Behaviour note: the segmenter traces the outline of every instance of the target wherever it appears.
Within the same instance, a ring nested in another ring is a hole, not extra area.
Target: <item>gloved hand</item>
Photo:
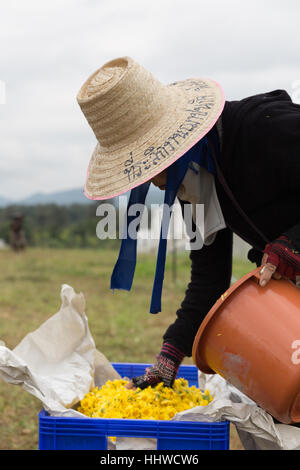
[[[151,367],[146,369],[146,373],[144,375],[132,378],[132,380],[127,386],[127,388],[139,387],[139,388],[143,389],[149,386],[155,385],[160,382],[163,382],[165,386],[172,387],[178,371],[178,369],[185,355],[182,351],[175,347],[165,342],[162,347],[160,354],[156,356],[157,362]]]
[[[300,252],[296,250],[291,241],[284,235],[282,235],[271,243],[266,245],[262,262],[263,267],[260,272],[260,286],[265,286],[272,276],[276,279],[283,277],[287,278],[293,281],[296,281],[296,276],[300,275]]]

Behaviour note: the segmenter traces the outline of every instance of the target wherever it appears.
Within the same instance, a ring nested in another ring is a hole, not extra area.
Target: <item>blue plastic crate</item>
[[[157,450],[229,450],[229,421],[213,422],[171,421],[94,418],[70,418],[49,416],[44,409],[39,414],[39,450],[107,450],[107,436],[117,436],[143,438],[157,438]],[[112,363],[114,367],[122,377],[131,377],[143,374],[146,368],[153,364]],[[182,377],[188,380],[190,386],[198,384],[198,372],[196,366],[181,366],[176,377]]]

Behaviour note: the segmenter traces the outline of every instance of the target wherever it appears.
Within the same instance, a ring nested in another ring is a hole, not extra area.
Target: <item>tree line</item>
[[[20,206],[12,205],[4,208],[0,208],[0,238],[9,243],[11,227],[14,214],[18,213],[22,213],[24,217],[23,222],[23,229],[29,246],[61,248],[97,248],[120,245],[118,239],[114,240],[99,240],[96,234],[96,228],[100,219],[96,214],[96,210],[99,205],[99,200],[88,204],[75,204],[67,206],[63,206],[54,204],[48,204],[28,206]]]

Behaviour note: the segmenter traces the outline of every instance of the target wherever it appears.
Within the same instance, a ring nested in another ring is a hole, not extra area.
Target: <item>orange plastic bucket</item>
[[[244,276],[230,287],[216,302],[203,321],[196,335],[193,346],[193,359],[195,364],[203,373],[212,374],[217,373],[254,401],[279,421],[286,424],[300,422],[300,291],[292,282],[285,279],[276,280],[272,279],[263,288],[259,284],[261,266]]]

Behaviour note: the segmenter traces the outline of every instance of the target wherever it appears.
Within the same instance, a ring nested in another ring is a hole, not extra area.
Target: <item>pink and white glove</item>
[[[264,251],[264,255],[262,259],[262,265],[263,267],[260,272],[261,275],[260,280],[260,285],[263,286],[273,277],[277,279],[284,277],[296,282],[296,277],[300,275],[300,252],[295,248],[290,240],[284,235],[282,235],[271,243],[267,244]]]

